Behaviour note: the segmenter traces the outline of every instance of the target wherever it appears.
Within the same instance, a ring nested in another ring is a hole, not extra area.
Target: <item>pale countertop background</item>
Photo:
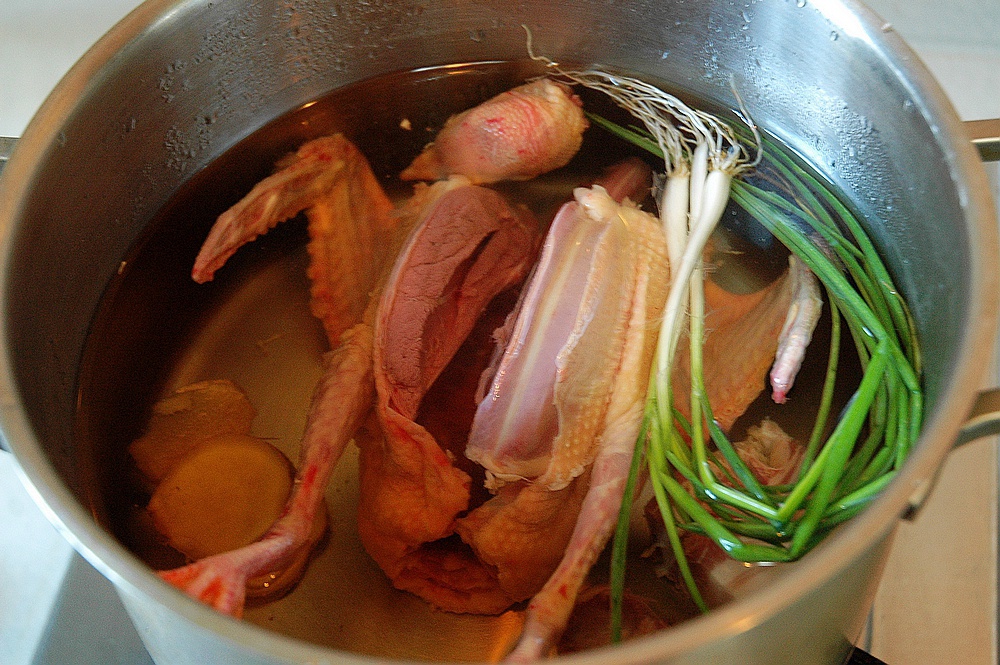
[[[997,489],[998,461],[996,441],[983,440],[950,454],[938,486],[916,522],[902,524],[872,617],[872,628],[864,646],[890,665],[993,665],[997,663]],[[149,661],[107,583],[76,555],[43,516],[20,483],[11,455],[0,452],[0,637],[0,661],[3,665],[101,663],[145,664]],[[0,0],[0,136],[18,137],[45,96],[86,49],[139,2],[135,0]],[[869,0],[869,5],[884,17],[916,50],[941,83],[963,119],[1000,118],[1000,0]],[[996,190],[997,168],[988,166]]]

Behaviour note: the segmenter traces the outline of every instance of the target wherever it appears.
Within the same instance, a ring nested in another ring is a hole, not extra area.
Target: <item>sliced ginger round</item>
[[[169,474],[185,456],[206,440],[225,434],[249,434],[255,411],[248,398],[229,380],[210,380],[187,385],[156,403],[145,434],[130,445],[129,450],[139,469],[154,486]]]
[[[262,439],[240,434],[226,434],[205,441],[183,458],[159,484],[147,507],[157,530],[170,545],[192,559],[196,559],[242,547],[259,539],[282,513],[291,490],[294,470],[292,465],[282,452]]]

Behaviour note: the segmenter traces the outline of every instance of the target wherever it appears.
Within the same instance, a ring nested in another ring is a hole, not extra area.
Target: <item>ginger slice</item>
[[[225,434],[249,435],[255,410],[247,398],[230,380],[210,380],[187,385],[155,404],[146,433],[131,443],[129,451],[140,471],[154,486],[167,476],[185,457],[206,440]]]
[[[258,540],[282,513],[292,488],[293,466],[283,453],[262,439],[240,434],[225,434],[205,441],[187,455],[159,484],[147,507],[156,528],[168,544],[193,560],[239,548]]]

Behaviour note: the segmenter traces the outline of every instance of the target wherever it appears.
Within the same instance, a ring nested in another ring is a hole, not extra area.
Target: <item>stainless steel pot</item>
[[[980,161],[944,95],[901,40],[859,5],[848,0],[768,0],[761,2],[650,0],[639,2],[466,0],[379,2],[151,0],[130,15],[95,46],[59,85],[27,129],[0,181],[0,224],[3,230],[0,401],[3,433],[40,505],[80,552],[114,583],[152,656],[160,663],[371,662],[359,656],[327,650],[218,615],[165,585],[99,524],[103,498],[93,490],[95,454],[76,434],[82,353],[101,298],[158,211],[188,179],[266,122],[343,85],[384,73],[447,63],[524,58],[524,24],[533,30],[536,50],[558,59],[600,62],[654,77],[724,106],[734,106],[734,87],[754,117],[844,189],[870,221],[872,232],[912,305],[925,351],[928,417],[918,446],[903,471],[876,503],[768,587],[714,612],[648,638],[566,659],[569,663],[842,663],[864,622],[899,517],[919,508],[978,395],[994,340],[998,293],[996,220]]]

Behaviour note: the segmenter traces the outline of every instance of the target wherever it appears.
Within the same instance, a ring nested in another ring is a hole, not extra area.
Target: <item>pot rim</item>
[[[832,578],[868,549],[888,537],[902,515],[924,498],[986,377],[997,332],[995,323],[1000,309],[1000,280],[993,260],[1000,253],[994,205],[983,166],[947,97],[910,47],[875,14],[855,0],[812,0],[811,6],[825,15],[834,27],[877,48],[894,75],[906,84],[914,103],[943,146],[953,182],[965,210],[971,250],[971,306],[963,321],[960,347],[935,411],[928,416],[913,452],[898,475],[871,506],[844,525],[773,584],[707,614],[661,632],[619,645],[563,657],[566,663],[605,663],[610,660],[645,662],[672,656],[757,626],[819,584]],[[39,507],[73,547],[125,595],[151,598],[182,618],[232,643],[275,659],[369,663],[382,661],[297,640],[215,612],[159,579],[151,569],[96,523],[47,460],[28,422],[12,371],[11,353],[6,336],[0,339],[0,428],[20,467],[21,479]],[[146,0],[95,44],[57,85],[26,129],[0,179],[0,274],[6,274],[10,263],[12,227],[23,195],[82,92],[119,50],[154,26],[187,0]],[[5,284],[0,285],[0,299],[5,299]]]

